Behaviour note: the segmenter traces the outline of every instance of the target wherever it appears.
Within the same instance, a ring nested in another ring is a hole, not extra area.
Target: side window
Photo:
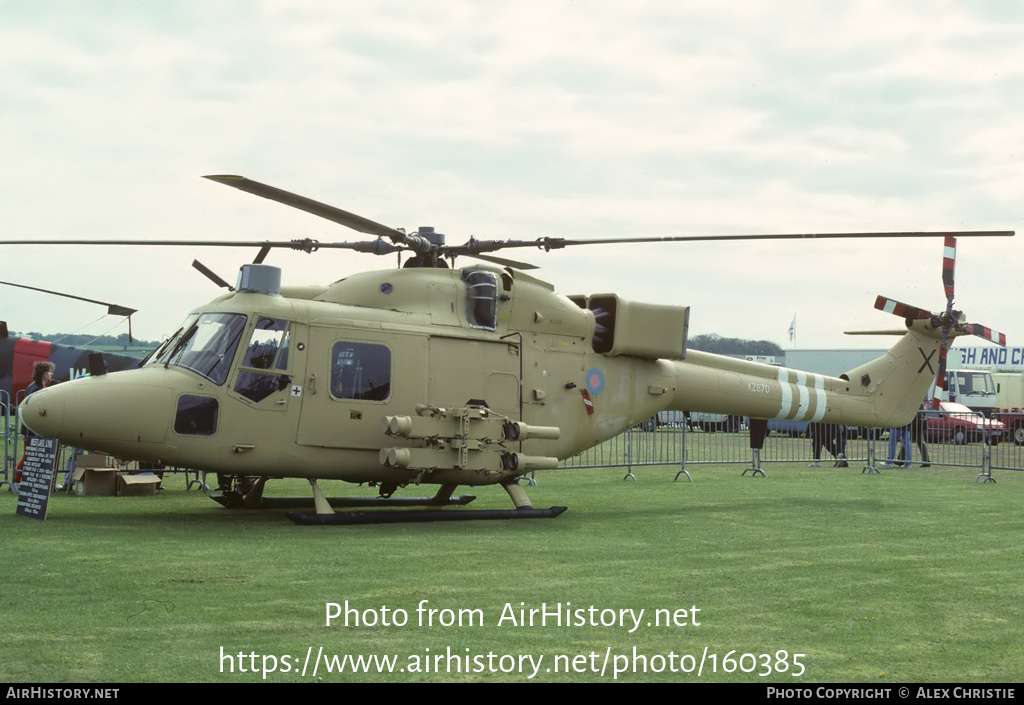
[[[257,403],[278,392],[287,388],[291,383],[291,378],[283,373],[287,370],[289,341],[289,322],[260,316],[254,329],[241,364],[241,368],[234,389],[237,393]]]
[[[185,394],[179,397],[174,423],[174,432],[183,435],[198,435],[209,436],[216,433],[219,408],[218,402],[216,398]]]
[[[331,393],[335,398],[374,401],[384,401],[390,396],[391,376],[391,350],[384,345],[369,343],[340,341],[334,344],[331,353]]]

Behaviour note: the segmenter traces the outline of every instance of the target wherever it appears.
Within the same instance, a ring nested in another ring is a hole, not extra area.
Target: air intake
[[[240,267],[236,288],[236,293],[254,293],[276,295],[280,295],[281,273],[280,268],[268,265],[254,264],[247,264]]]

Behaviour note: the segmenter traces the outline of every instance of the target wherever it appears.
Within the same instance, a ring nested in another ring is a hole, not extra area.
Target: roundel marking
[[[605,384],[605,378],[603,372],[597,368],[592,368],[586,372],[586,387],[589,392],[593,394],[598,394],[603,391]]]

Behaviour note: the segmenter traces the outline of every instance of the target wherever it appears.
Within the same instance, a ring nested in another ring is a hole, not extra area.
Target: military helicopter
[[[238,484],[218,499],[227,506],[270,506],[262,491],[268,480],[287,476],[310,480],[315,513],[290,512],[299,523],[346,523],[558,516],[566,507],[535,509],[517,479],[534,470],[553,469],[562,460],[614,436],[664,409],[881,427],[909,424],[936,375],[936,366],[954,337],[971,333],[1005,344],[1004,336],[967,322],[948,296],[945,311],[934,313],[880,297],[875,306],[906,319],[906,332],[883,357],[834,378],[686,349],[690,307],[629,301],[613,293],[566,296],[526,271],[531,266],[491,255],[502,249],[534,247],[544,250],[605,243],[713,240],[946,236],[947,258],[955,258],[955,236],[1012,235],[1009,231],[946,233],[855,233],[657,237],[608,240],[475,240],[452,246],[430,227],[409,233],[241,176],[219,175],[205,178],[321,216],[377,239],[361,242],[48,241],[37,244],[258,246],[255,262],[241,266],[234,287],[197,262],[195,266],[228,292],[189,313],[180,328],[137,369],[96,376],[36,392],[21,405],[24,422],[37,433],[77,447],[132,459],[258,479],[252,486]],[[328,246],[378,254],[412,252],[403,268],[362,272],[323,286],[281,287],[280,269],[263,263],[270,250],[283,247],[311,252]],[[434,496],[409,500],[425,508],[413,510],[334,512],[356,501],[327,500],[316,483],[325,478],[377,486],[373,507],[403,506],[395,492],[410,485],[439,485]],[[444,508],[469,501],[452,494],[458,486],[501,485],[516,507],[504,512]],[[455,268],[457,257],[475,258],[482,263]]]

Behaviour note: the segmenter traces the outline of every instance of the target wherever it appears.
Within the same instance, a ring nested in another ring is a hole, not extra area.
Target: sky
[[[453,244],[476,238],[514,239],[871,231],[1018,230],[1018,237],[959,239],[955,302],[970,320],[1006,333],[1011,345],[1024,345],[1024,318],[1018,313],[1024,245],[1024,4],[1001,2],[751,1],[453,0],[422,1],[188,0],[144,4],[134,0],[0,0],[0,239],[359,240],[361,235],[320,218],[199,178],[205,174],[238,174],[328,203],[393,227],[435,226]],[[877,293],[926,309],[943,309],[942,239],[607,245],[548,252],[523,248],[503,254],[541,266],[534,273],[565,294],[616,293],[626,299],[691,306],[690,333],[772,340],[786,348],[887,348],[892,339],[843,336],[843,330],[899,328],[899,320],[872,307]],[[199,247],[0,246],[0,279],[130,306],[135,337],[157,340],[173,332],[189,311],[222,293],[190,265],[197,258],[230,282],[256,251]],[[127,326],[97,306],[0,286],[0,316],[13,331],[122,333]],[[265,263],[282,267],[284,285],[325,284],[357,271],[395,267],[395,259],[340,251],[274,252]]]

